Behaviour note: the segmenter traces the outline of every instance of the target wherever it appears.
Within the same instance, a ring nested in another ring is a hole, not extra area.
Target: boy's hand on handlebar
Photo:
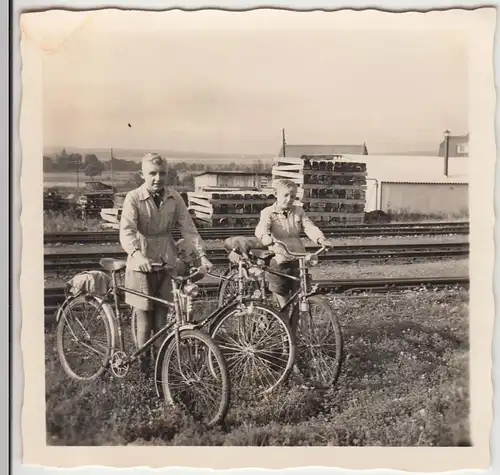
[[[205,256],[204,256],[200,258],[201,266],[205,268],[207,270],[205,271],[210,271],[213,267],[213,265],[209,259]]]
[[[141,253],[137,252],[135,256],[134,255],[138,269],[142,272],[152,272],[152,268],[151,261]]]

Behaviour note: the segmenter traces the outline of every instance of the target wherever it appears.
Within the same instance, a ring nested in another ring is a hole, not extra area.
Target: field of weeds
[[[132,445],[307,446],[315,445],[360,446],[446,446],[469,445],[468,292],[462,289],[438,290],[366,297],[330,299],[339,316],[344,332],[346,360],[337,385],[329,391],[321,393],[304,387],[293,380],[274,394],[254,401],[250,404],[233,399],[225,427],[206,431],[185,415],[164,407],[156,397],[152,382],[144,380],[134,367],[125,380],[117,380],[108,376],[94,383],[76,383],[66,377],[58,361],[55,346],[55,329],[48,329],[46,335],[46,404],[47,444],[52,445]]]

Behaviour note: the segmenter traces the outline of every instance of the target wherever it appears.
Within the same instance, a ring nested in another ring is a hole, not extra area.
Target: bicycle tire
[[[272,381],[268,381],[268,385],[262,388],[257,392],[260,394],[265,394],[270,392],[285,381],[288,377],[293,367],[296,353],[296,342],[288,322],[275,308],[263,303],[259,300],[247,299],[243,303],[252,303],[254,308],[260,310],[261,314],[265,314],[267,318],[275,323],[274,327],[281,331],[281,335],[276,335],[283,346],[281,354],[278,349],[271,354],[270,346],[266,345],[263,340],[258,341],[262,345],[262,349],[256,348],[254,352],[249,352],[247,346],[241,348],[247,359],[248,360],[252,359],[253,365],[256,359],[260,358],[267,367],[274,366],[281,374]],[[238,306],[233,304],[220,314],[211,325],[209,329],[209,333],[224,355],[232,383],[235,388],[235,381],[243,381],[250,378],[250,373],[239,370],[237,358],[229,354],[230,351],[219,336],[222,332],[223,326],[225,322],[239,311]],[[284,362],[286,357],[286,363],[283,368],[277,365],[279,361]],[[255,312],[253,316],[248,315],[248,318],[255,320]],[[257,383],[251,387],[258,387]],[[272,328],[272,324],[266,328]]]
[[[93,375],[85,377],[79,374],[72,368],[66,356],[64,346],[64,331],[66,327],[69,327],[68,322],[68,313],[72,311],[76,306],[82,303],[89,304],[96,310],[99,308],[99,303],[94,299],[89,299],[84,296],[79,296],[69,301],[62,312],[57,328],[56,338],[58,354],[61,364],[66,374],[73,379],[80,381],[89,381],[94,380],[101,376],[106,370],[109,364],[111,358],[112,344],[112,330],[108,318],[101,306],[98,316],[104,324],[104,328],[106,335],[106,350],[99,368]]]
[[[179,340],[182,342],[188,339],[194,339],[203,343],[208,349],[207,360],[209,357],[212,362],[214,357],[220,371],[221,386],[219,403],[213,415],[209,415],[207,420],[201,421],[208,427],[212,427],[223,422],[229,410],[231,389],[229,374],[225,360],[219,348],[210,336],[204,332],[197,330],[187,329],[179,331]],[[161,371],[161,383],[163,396],[168,403],[176,406],[180,405],[173,394],[173,390],[175,391],[176,387],[169,384],[169,369],[168,364],[173,355],[176,355],[177,345],[176,337],[172,337],[168,343],[166,349],[162,352]],[[180,388],[187,387],[189,384],[179,385]],[[205,364],[208,369],[209,364],[206,360]],[[191,414],[196,418],[198,418],[196,414]]]
[[[295,335],[297,343],[297,363],[302,373],[306,378],[311,380],[316,385],[325,388],[329,388],[337,382],[342,367],[343,359],[343,337],[341,327],[335,313],[326,298],[322,295],[312,295],[307,298],[310,310],[313,305],[319,306],[324,312],[334,333],[335,345],[335,358],[326,365],[330,373],[329,378],[320,382],[318,379],[307,374],[309,370],[312,374],[314,354],[310,348],[311,351],[306,351],[307,344],[304,344],[304,330],[306,326],[303,320],[303,315],[300,315],[296,330],[297,334]],[[310,315],[309,323],[313,325],[318,324],[317,319]],[[315,352],[324,350],[325,344],[319,344]],[[327,357],[319,358],[322,361],[327,361]],[[323,330],[318,333],[324,335]]]

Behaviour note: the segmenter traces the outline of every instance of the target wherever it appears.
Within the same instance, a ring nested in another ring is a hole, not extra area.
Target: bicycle
[[[171,405],[183,407],[210,428],[224,420],[229,407],[231,389],[227,366],[221,351],[207,332],[201,331],[202,325],[190,322],[181,308],[181,301],[196,296],[199,290],[198,285],[190,282],[196,275],[205,273],[203,268],[199,268],[186,277],[174,276],[172,268],[163,263],[152,263],[153,271],[169,273],[172,283],[173,303],[117,284],[117,273],[126,268],[126,261],[103,257],[100,262],[101,267],[111,275],[110,284],[104,296],[82,292],[67,297],[57,314],[57,345],[59,357],[64,370],[68,376],[76,380],[85,381],[95,380],[109,370],[117,378],[124,378],[133,364],[160,338],[165,337],[156,355],[154,378],[157,395]],[[169,309],[173,309],[175,318],[163,326],[143,345],[130,354],[126,354],[119,299],[120,293],[130,293],[165,307],[167,315]],[[89,375],[79,374],[70,361],[72,353],[65,350],[65,339],[67,333],[72,341],[78,341],[96,357],[97,369]],[[95,324],[101,325],[105,341],[99,341],[99,335],[93,338],[88,333]],[[86,305],[93,313],[86,326],[82,323]],[[201,377],[208,377],[207,387],[201,387]],[[207,402],[206,398],[209,393],[214,397],[214,403]],[[83,329],[80,339],[75,333]],[[96,343],[97,348],[92,348],[91,343]]]
[[[296,288],[283,307],[274,307],[288,316],[297,347],[296,352],[297,365],[303,375],[317,386],[328,388],[335,384],[340,374],[343,357],[343,338],[341,328],[336,315],[325,296],[318,291],[318,285],[313,283],[308,269],[317,265],[319,261],[318,255],[328,249],[322,245],[316,252],[296,253],[291,251],[283,241],[274,240],[274,244],[280,244],[291,257],[295,257],[299,262],[299,277],[282,273],[268,266],[275,253],[267,249],[251,248],[248,252],[240,251],[241,265],[247,269],[254,265],[260,269],[260,273],[253,272],[258,278],[244,279],[245,274],[231,266],[227,270],[218,288],[218,298],[220,306],[237,294],[241,298],[246,298],[251,294],[263,302],[268,302],[269,298],[266,293],[266,272],[293,280]],[[325,316],[322,320],[317,315],[320,310]],[[234,248],[230,252],[238,252]]]
[[[237,263],[239,291],[229,298],[224,304],[219,306],[220,313],[209,326],[209,333],[221,350],[226,360],[233,387],[243,387],[243,382],[252,383],[244,386],[246,396],[251,397],[252,391],[262,394],[270,392],[287,379],[295,361],[296,346],[292,331],[288,322],[280,313],[256,296],[244,295],[244,283],[262,271],[258,268],[242,260]],[[209,272],[208,274],[226,282],[226,277]],[[204,321],[207,323],[214,318],[210,316]]]

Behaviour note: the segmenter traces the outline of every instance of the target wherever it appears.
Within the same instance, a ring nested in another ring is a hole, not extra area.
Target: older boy
[[[292,252],[306,252],[300,236],[302,229],[311,240],[320,245],[332,246],[331,242],[326,240],[322,232],[311,220],[306,214],[302,207],[293,204],[296,198],[298,188],[295,182],[286,179],[278,181],[276,188],[276,203],[262,210],[260,216],[260,220],[255,230],[255,235],[265,246],[269,246],[275,254],[270,264],[271,268],[282,273],[298,276],[298,264],[295,258],[288,255],[283,246],[276,243],[272,245],[275,239],[284,242]],[[280,307],[284,306],[294,285],[293,280],[269,274],[268,278],[269,288],[279,303]]]
[[[158,297],[171,301],[171,281],[160,273],[152,272],[151,262],[165,261],[169,266],[175,266],[177,256],[176,245],[172,235],[172,229],[178,226],[184,239],[192,244],[197,253],[202,265],[208,269],[213,266],[206,256],[205,248],[181,195],[176,191],[166,187],[166,163],[163,157],[155,153],[150,153],[143,156],[140,174],[144,181],[143,185],[127,193],[124,201],[120,225],[120,243],[128,255],[125,277],[125,287],[151,295],[155,292]],[[134,308],[137,313],[137,341],[140,346],[148,340],[152,326],[156,331],[165,323],[165,308],[156,305],[154,315],[148,315],[153,306],[147,299],[126,293],[125,302]],[[145,356],[141,365],[144,371],[149,363]]]

